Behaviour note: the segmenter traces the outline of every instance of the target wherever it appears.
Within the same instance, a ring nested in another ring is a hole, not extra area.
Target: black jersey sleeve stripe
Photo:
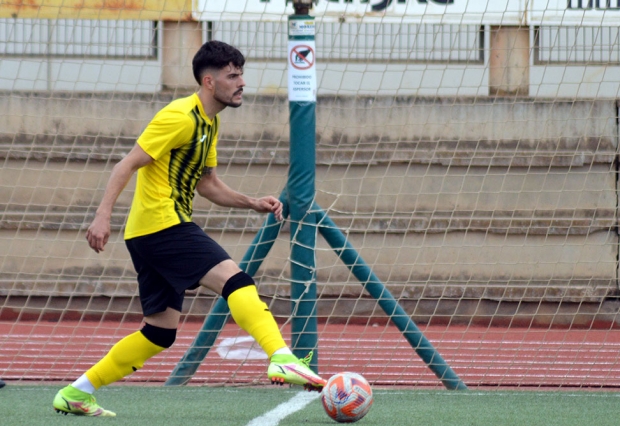
[[[172,198],[175,204],[175,210],[181,221],[186,222],[191,220],[194,193],[202,168],[201,160],[203,156],[205,137],[207,137],[208,127],[207,123],[201,116],[197,106],[190,113],[195,125],[193,136],[189,143],[177,149],[171,151],[171,157],[169,167],[169,183],[172,189]]]
[[[219,116],[216,115],[213,121],[213,123],[210,127],[208,139],[205,148],[203,164],[206,162],[206,159],[217,134],[219,126]]]

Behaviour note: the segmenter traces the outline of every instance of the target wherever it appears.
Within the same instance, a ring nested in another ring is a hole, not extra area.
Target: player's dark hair
[[[236,48],[226,43],[214,40],[212,40],[203,44],[194,57],[192,62],[193,72],[195,78],[200,86],[202,78],[205,71],[209,69],[221,70],[230,64],[238,68],[243,68],[245,61],[243,54]]]

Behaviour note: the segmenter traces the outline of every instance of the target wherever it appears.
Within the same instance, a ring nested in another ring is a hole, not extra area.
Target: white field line
[[[277,426],[281,420],[294,413],[301,410],[321,395],[317,392],[300,392],[287,401],[279,405],[272,410],[259,417],[252,420],[247,426]]]

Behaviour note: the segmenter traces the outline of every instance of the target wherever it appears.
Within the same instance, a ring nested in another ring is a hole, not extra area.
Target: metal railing
[[[158,23],[151,21],[142,21],[122,20],[118,21],[104,20],[71,20],[61,19],[57,20],[35,19],[0,19],[0,55],[9,56],[43,56],[66,57],[144,58],[157,58],[157,39]]]

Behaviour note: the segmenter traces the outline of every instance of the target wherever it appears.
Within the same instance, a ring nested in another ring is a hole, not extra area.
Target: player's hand
[[[257,212],[262,213],[273,213],[277,221],[283,221],[283,206],[280,200],[272,196],[267,196],[265,197],[259,198],[257,204],[254,208]]]
[[[104,246],[107,244],[110,234],[110,219],[100,216],[95,216],[94,220],[89,227],[86,234],[86,238],[90,247],[96,252],[98,253],[104,250]]]

